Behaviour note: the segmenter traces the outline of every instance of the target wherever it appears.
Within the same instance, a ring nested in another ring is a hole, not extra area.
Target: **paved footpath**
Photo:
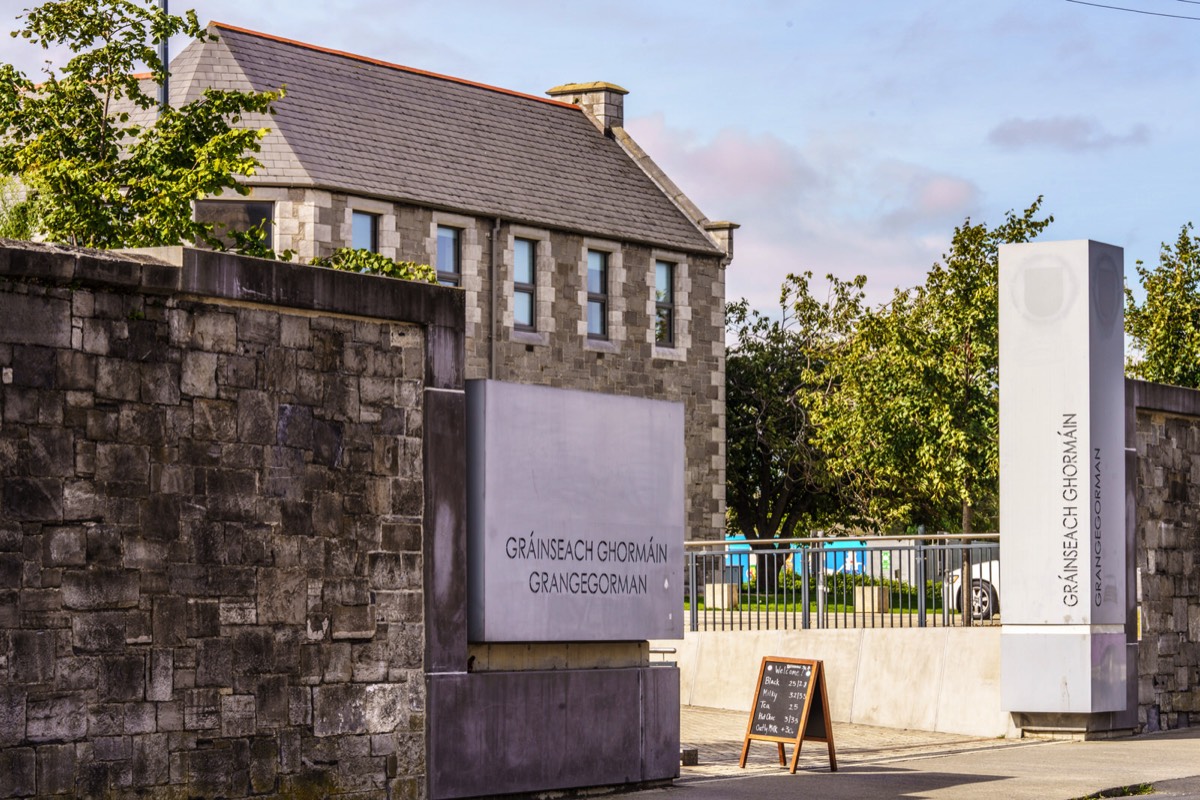
[[[699,749],[699,765],[681,768],[681,776],[672,787],[639,793],[646,800],[662,797],[703,800],[721,798],[732,800],[812,797],[833,800],[871,798],[969,798],[975,800],[1071,800],[1114,788],[1149,783],[1156,787],[1152,797],[1200,799],[1200,728],[1091,742],[993,739],[835,723],[834,734],[838,772],[830,772],[826,744],[805,742],[795,776],[779,765],[776,746],[771,742],[752,741],[746,768],[738,767],[747,718],[746,713],[686,707],[681,714],[683,746]]]

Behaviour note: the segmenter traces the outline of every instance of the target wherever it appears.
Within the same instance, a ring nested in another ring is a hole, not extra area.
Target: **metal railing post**
[[[816,571],[817,583],[817,629],[827,627],[828,602],[826,573],[824,560],[825,558],[823,542],[818,542]]]
[[[960,620],[962,627],[972,627],[974,623],[973,618],[973,592],[974,580],[972,570],[973,559],[968,538],[964,535],[962,541],[963,545],[962,554],[962,578],[960,582],[962,598],[960,602],[961,608]]]
[[[694,632],[698,630],[698,603],[696,557],[695,551],[688,553],[688,560],[689,564],[691,601],[690,606],[690,618],[691,630]]]
[[[810,576],[809,559],[812,551],[811,548],[804,548],[799,553],[801,564],[801,597],[802,619],[802,629],[809,629],[811,626],[810,611],[810,593],[809,580]]]
[[[917,540],[915,554],[916,559],[915,572],[915,582],[918,590],[917,607],[918,627],[926,627],[927,588],[926,581],[926,570],[925,545],[923,540]]]

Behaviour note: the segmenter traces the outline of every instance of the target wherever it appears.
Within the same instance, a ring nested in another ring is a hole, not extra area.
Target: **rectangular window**
[[[379,215],[361,211],[352,211],[352,249],[364,249],[373,252],[378,252]]]
[[[254,231],[261,231],[262,242],[269,248],[273,246],[273,201],[197,200],[195,204],[195,220],[212,226],[212,235],[226,247],[237,247],[237,238],[234,233],[245,234]],[[198,242],[199,246],[208,246],[203,242]]]
[[[674,342],[675,292],[674,288],[675,264],[660,260],[655,263],[655,340],[658,345],[672,346]]]
[[[513,280],[514,324],[515,329],[531,331],[535,329],[536,241],[517,238],[514,242],[514,276]]]
[[[443,226],[437,226],[437,277],[439,285],[456,287],[461,285],[461,233],[460,229]]]
[[[589,339],[608,339],[608,322],[607,318],[608,298],[608,266],[609,254],[602,251],[588,250],[587,297],[587,329]]]

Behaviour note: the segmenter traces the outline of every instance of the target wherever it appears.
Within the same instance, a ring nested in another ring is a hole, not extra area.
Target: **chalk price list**
[[[805,664],[769,663],[765,666],[759,693],[756,699],[751,734],[761,736],[781,737],[790,739],[798,736],[802,713],[812,673],[812,666]]]

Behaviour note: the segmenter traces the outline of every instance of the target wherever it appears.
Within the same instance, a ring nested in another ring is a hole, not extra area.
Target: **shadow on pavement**
[[[788,774],[786,768],[776,765],[769,773],[761,769],[741,775],[724,774],[707,777],[687,776],[671,787],[642,793],[646,797],[660,796],[714,798],[737,800],[810,797],[825,800],[859,800],[863,798],[919,798],[938,790],[955,790],[955,796],[970,797],[970,786],[1008,779],[1004,776],[921,771],[875,765],[846,766],[831,774],[827,766],[802,768],[794,775]]]

